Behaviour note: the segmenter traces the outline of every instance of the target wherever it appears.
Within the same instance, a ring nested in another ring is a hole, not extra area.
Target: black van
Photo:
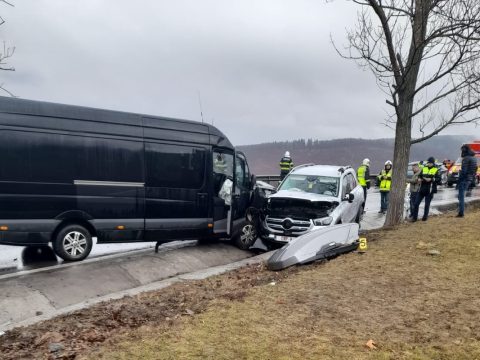
[[[236,151],[226,136],[214,127],[203,123],[153,116],[10,98],[0,97],[0,244],[17,245],[39,245],[51,243],[57,255],[68,261],[81,260],[87,257],[92,247],[92,237],[97,237],[97,243],[160,241],[188,239],[232,238],[240,248],[248,248],[255,240],[254,228],[246,218],[246,211],[250,203],[255,176],[251,175],[244,155]]]

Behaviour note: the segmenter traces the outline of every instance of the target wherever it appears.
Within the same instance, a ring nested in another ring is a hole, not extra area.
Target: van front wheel
[[[233,241],[235,245],[239,248],[243,250],[246,250],[250,248],[255,242],[257,238],[257,232],[255,226],[252,222],[248,221],[243,225],[238,235],[236,236],[235,237]]]
[[[80,225],[67,225],[59,231],[56,237],[53,241],[53,248],[57,256],[66,261],[79,261],[85,259],[90,253],[93,244],[91,235],[87,229]]]

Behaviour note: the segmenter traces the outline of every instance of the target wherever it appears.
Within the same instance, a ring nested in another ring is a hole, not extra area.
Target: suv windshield
[[[309,175],[304,175],[290,174],[285,180],[280,187],[279,190],[301,191],[303,192],[314,193],[327,196],[338,196],[339,181],[339,177],[332,177]]]

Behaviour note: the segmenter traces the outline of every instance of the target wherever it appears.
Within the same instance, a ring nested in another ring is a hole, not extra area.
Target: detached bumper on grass
[[[359,226],[355,223],[326,227],[315,231],[313,231],[294,239],[273,254],[266,263],[269,270],[281,270],[296,264],[306,264],[318,260],[331,258],[346,252],[352,251],[358,247],[359,236],[358,234]]]

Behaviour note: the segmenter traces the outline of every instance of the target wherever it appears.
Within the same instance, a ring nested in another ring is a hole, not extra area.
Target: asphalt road
[[[57,258],[49,248],[21,247],[0,245],[0,274],[15,272],[23,270],[28,270],[42,267],[62,264],[62,260]],[[142,249],[154,248],[155,243],[149,242],[147,243],[111,244],[94,244],[91,254],[89,255],[89,259],[120,253],[126,253]],[[380,227],[383,223],[383,215],[377,213],[380,207],[380,195],[377,189],[370,189],[367,197],[366,212],[362,226],[365,229]],[[449,202],[456,201],[457,191],[452,188],[439,187],[439,192],[436,194],[432,203],[432,208]],[[185,244],[181,242],[168,243],[168,248],[175,247],[181,247]],[[473,191],[472,198],[480,198],[480,188]]]

